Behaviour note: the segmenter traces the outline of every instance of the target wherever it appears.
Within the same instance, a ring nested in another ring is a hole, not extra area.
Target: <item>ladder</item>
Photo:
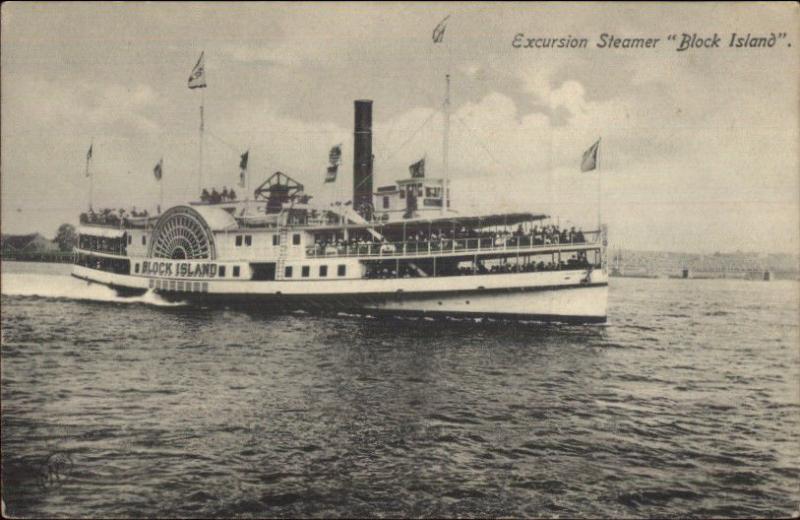
[[[288,252],[288,238],[289,234],[288,225],[279,223],[280,228],[279,235],[280,247],[277,261],[275,277],[277,279],[284,279],[285,271],[285,265]]]
[[[332,210],[344,218],[356,224],[369,224],[365,219],[350,207],[343,207],[341,208],[333,208]],[[372,227],[367,227],[366,230],[375,238],[380,242],[384,239],[383,235],[378,232]]]

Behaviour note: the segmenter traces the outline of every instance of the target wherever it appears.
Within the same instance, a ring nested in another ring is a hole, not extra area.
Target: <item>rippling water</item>
[[[124,301],[110,291],[67,278],[62,267],[5,263],[2,278],[2,495],[9,515],[110,517],[310,516],[773,517],[796,514],[800,498],[798,282],[611,279],[609,323],[605,326],[564,326],[443,320],[382,320],[354,316],[264,315],[256,310],[202,309],[166,305],[154,296]]]

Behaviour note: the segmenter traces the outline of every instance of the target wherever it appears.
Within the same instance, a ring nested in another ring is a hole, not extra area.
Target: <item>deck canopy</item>
[[[421,228],[431,226],[445,227],[458,226],[477,228],[496,226],[513,226],[525,222],[532,222],[547,219],[548,215],[525,212],[521,213],[493,214],[470,216],[448,216],[433,218],[417,218],[385,222],[348,222],[346,226],[342,223],[335,223],[324,225],[312,226],[316,229],[323,230],[333,230],[345,227],[352,229],[399,229],[404,227],[408,229]]]
[[[203,219],[208,227],[212,231],[222,231],[236,229],[238,226],[236,219],[228,212],[218,207],[208,206],[191,206],[191,209],[198,213]]]
[[[547,219],[549,216],[545,214],[538,214],[526,212],[518,213],[494,214],[469,216],[445,216],[433,218],[421,218],[407,219],[403,221],[395,221],[382,224],[385,227],[400,227],[405,224],[408,227],[416,227],[432,225],[442,226],[451,225],[470,227],[513,226],[525,222],[529,222]]]

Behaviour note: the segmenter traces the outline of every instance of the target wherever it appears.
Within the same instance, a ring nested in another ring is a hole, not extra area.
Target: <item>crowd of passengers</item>
[[[227,187],[223,187],[222,191],[218,192],[216,188],[212,188],[210,192],[205,188],[202,191],[200,197],[201,202],[204,202],[212,204],[237,200],[237,195],[232,187],[229,191]]]
[[[468,249],[478,247],[477,242],[473,244],[465,241],[480,239],[480,248],[510,246],[520,246],[583,243],[586,239],[582,230],[578,228],[560,229],[554,225],[534,226],[529,232],[525,232],[521,226],[513,233],[509,231],[483,232],[477,233],[464,227],[427,232],[421,229],[406,236],[407,252],[409,245],[413,244],[418,249],[427,249],[429,244],[434,251],[451,248],[456,240],[455,249]],[[396,245],[385,240],[381,241],[374,238],[359,237],[346,240],[340,239],[330,240],[316,239],[314,248],[309,251],[310,254],[324,255],[343,254],[347,252],[355,254],[364,254],[377,252],[392,253],[397,250]]]
[[[130,266],[129,261],[125,260],[104,258],[86,255],[79,255],[75,261],[76,264],[81,266],[118,274],[129,274]]]
[[[96,212],[90,208],[88,212],[80,214],[80,223],[83,224],[89,223],[111,225],[115,226],[127,224],[129,218],[149,217],[147,210],[137,211],[135,207],[129,212],[122,208],[116,210],[107,208],[101,209]]]
[[[573,257],[565,261],[555,262],[534,261],[519,263],[510,262],[491,265],[488,269],[483,263],[479,262],[473,266],[460,266],[453,268],[443,267],[437,270],[437,276],[461,276],[479,274],[499,274],[520,273],[589,268],[593,266],[588,260],[585,252],[579,252]],[[366,277],[371,279],[406,278],[414,278],[424,276],[420,271],[407,265],[400,265],[399,272],[393,267],[378,267],[367,271]]]
[[[80,235],[78,247],[81,249],[122,255],[126,254],[127,244],[127,236],[125,235],[120,238],[110,238],[82,235]]]
[[[477,239],[491,239],[491,243],[496,246],[507,245],[544,245],[564,243],[581,243],[586,240],[583,231],[579,228],[574,227],[561,229],[555,225],[535,226],[526,232],[520,224],[515,232],[508,231],[484,232],[477,233],[464,227],[449,230],[431,231],[429,235],[425,230],[420,230],[408,236],[407,241],[424,242],[438,242],[444,240]]]

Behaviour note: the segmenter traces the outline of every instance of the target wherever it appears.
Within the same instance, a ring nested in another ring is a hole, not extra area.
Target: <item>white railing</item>
[[[306,254],[308,258],[331,257],[385,257],[428,256],[447,255],[457,253],[531,252],[540,251],[554,251],[566,249],[576,246],[588,246],[601,247],[599,232],[586,232],[583,241],[575,241],[559,242],[555,236],[552,241],[543,238],[530,236],[445,239],[434,241],[415,241],[353,244],[343,245],[311,246],[306,248]]]

